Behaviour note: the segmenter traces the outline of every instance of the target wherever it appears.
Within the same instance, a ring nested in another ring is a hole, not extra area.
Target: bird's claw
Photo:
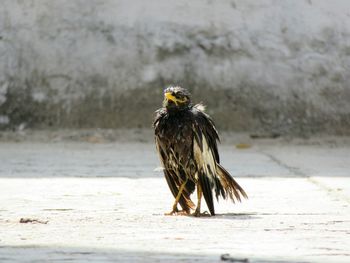
[[[166,216],[170,216],[183,215],[187,215],[190,213],[184,210],[179,211],[178,209],[175,210],[170,211],[172,212],[165,213]]]
[[[206,211],[202,213],[201,214],[199,210],[196,210],[195,212],[191,214],[192,216],[197,217],[202,217],[202,216],[206,217],[210,217],[211,215]]]

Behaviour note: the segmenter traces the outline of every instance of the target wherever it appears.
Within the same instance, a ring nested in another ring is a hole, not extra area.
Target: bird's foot
[[[171,212],[164,213],[164,215],[168,216],[172,216],[177,214],[177,211],[172,210]]]
[[[195,212],[191,214],[192,216],[197,217],[210,217],[211,215],[206,211],[202,213],[201,214],[199,210],[195,210]]]
[[[179,211],[178,209],[174,209],[170,212],[164,214],[168,216],[184,215],[188,215],[189,213],[188,211],[182,210]]]

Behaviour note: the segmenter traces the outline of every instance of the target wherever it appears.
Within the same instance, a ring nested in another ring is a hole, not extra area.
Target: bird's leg
[[[198,197],[197,206],[195,212],[192,214],[197,217],[200,216],[201,199],[202,197],[202,190],[200,185],[198,181],[197,184],[197,199]]]
[[[198,198],[196,210],[195,211],[192,215],[196,217],[205,216],[210,216],[210,214],[206,211],[203,213],[200,212],[201,206],[201,200],[203,192],[201,187],[198,181],[197,186],[197,198]]]
[[[186,179],[182,184],[179,189],[179,191],[175,199],[175,201],[173,205],[172,211],[168,213],[164,214],[167,215],[173,215],[179,212],[178,207],[177,209],[177,205],[180,199],[184,188],[188,180],[188,178],[186,178]]]

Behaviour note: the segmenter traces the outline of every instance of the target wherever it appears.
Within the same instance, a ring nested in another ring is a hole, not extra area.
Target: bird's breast
[[[172,120],[174,121],[169,121],[163,126],[163,130],[161,132],[161,139],[165,146],[169,156],[171,160],[170,164],[174,164],[179,165],[184,168],[188,166],[191,158],[192,152],[193,138],[192,123],[189,121],[184,121],[180,122],[176,120]]]

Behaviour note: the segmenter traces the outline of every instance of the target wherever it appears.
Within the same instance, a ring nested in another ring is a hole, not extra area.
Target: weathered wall
[[[223,128],[241,131],[264,131],[297,134],[312,133],[350,134],[350,0],[323,0],[289,1],[271,0],[173,1],[155,0],[151,1],[135,0],[59,0],[2,0],[0,12],[0,128],[22,127],[150,127],[153,112],[162,102],[162,88],[170,84],[180,84],[192,90],[194,102],[204,101],[219,126]]]

